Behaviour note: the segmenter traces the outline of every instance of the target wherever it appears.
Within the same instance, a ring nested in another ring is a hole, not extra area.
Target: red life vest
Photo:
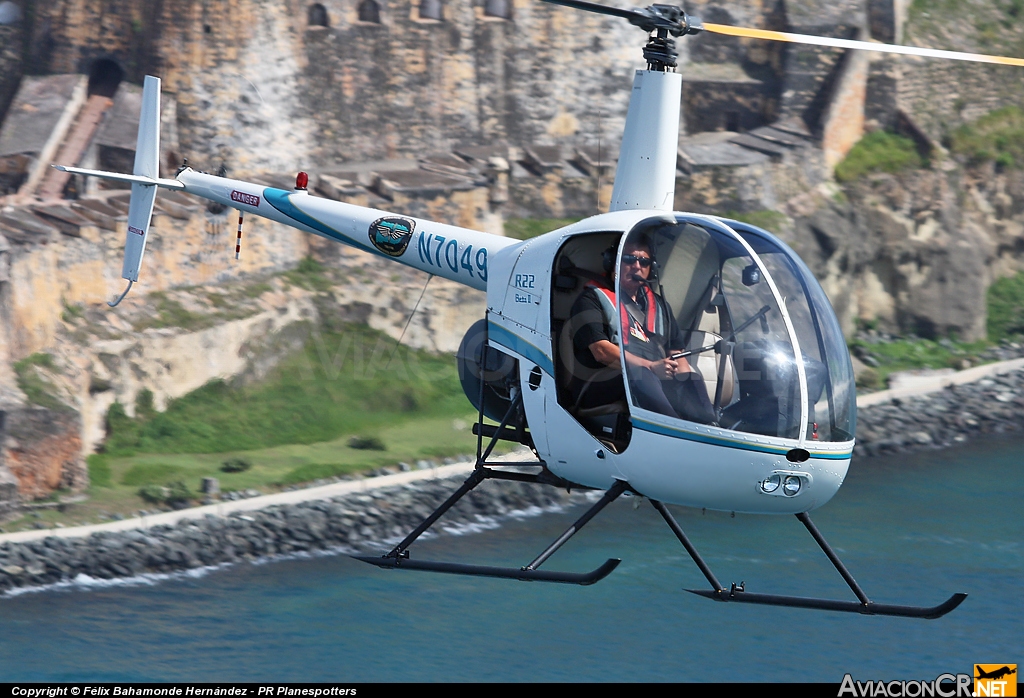
[[[647,305],[642,318],[631,313],[626,303],[618,305],[614,290],[590,281],[585,285],[595,290],[602,307],[606,322],[614,334],[613,342],[624,348],[629,347],[632,339],[635,353],[650,354],[663,354],[662,342],[666,332],[666,325],[662,307],[648,284],[642,284],[638,292],[642,294]],[[635,351],[641,347],[647,351]]]

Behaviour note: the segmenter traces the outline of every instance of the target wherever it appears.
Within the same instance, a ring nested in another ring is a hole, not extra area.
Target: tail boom
[[[486,290],[488,277],[488,258],[500,249],[522,243],[505,237],[313,196],[304,191],[280,189],[194,171],[188,168],[179,173],[177,180],[184,192],[262,217],[399,262],[407,266],[481,290]]]

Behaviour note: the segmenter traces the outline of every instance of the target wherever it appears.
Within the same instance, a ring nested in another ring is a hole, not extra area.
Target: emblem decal
[[[369,228],[369,238],[374,247],[381,252],[389,256],[398,257],[404,253],[410,243],[415,227],[415,222],[409,219],[398,217],[384,217],[375,221]]]

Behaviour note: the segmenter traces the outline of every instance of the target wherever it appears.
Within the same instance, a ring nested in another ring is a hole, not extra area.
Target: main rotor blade
[[[725,35],[811,45],[928,57],[1016,66],[1024,66],[1024,59],[936,49],[833,38],[715,24],[706,22],[702,25],[705,31]],[[564,5],[578,0],[560,0]]]
[[[635,16],[641,14],[634,10],[622,9],[603,5],[583,0],[541,0],[550,4],[560,5],[582,10],[624,18],[631,19]]]

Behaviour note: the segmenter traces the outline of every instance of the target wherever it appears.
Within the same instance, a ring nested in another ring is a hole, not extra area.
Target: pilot
[[[682,351],[685,343],[673,313],[664,299],[653,291],[648,281],[655,263],[649,238],[643,235],[632,237],[625,245],[618,273],[621,291],[626,296],[622,313],[618,309],[615,296],[615,245],[604,252],[605,283],[590,281],[571,309],[575,332],[573,339],[574,355],[578,364],[588,370],[577,371],[570,388],[579,408],[590,408],[626,399],[620,371],[621,347],[625,346],[627,371],[634,400],[639,407],[675,417],[705,423],[714,423],[715,415],[700,372],[684,358],[672,359],[671,355]],[[612,367],[615,371],[599,371]]]

